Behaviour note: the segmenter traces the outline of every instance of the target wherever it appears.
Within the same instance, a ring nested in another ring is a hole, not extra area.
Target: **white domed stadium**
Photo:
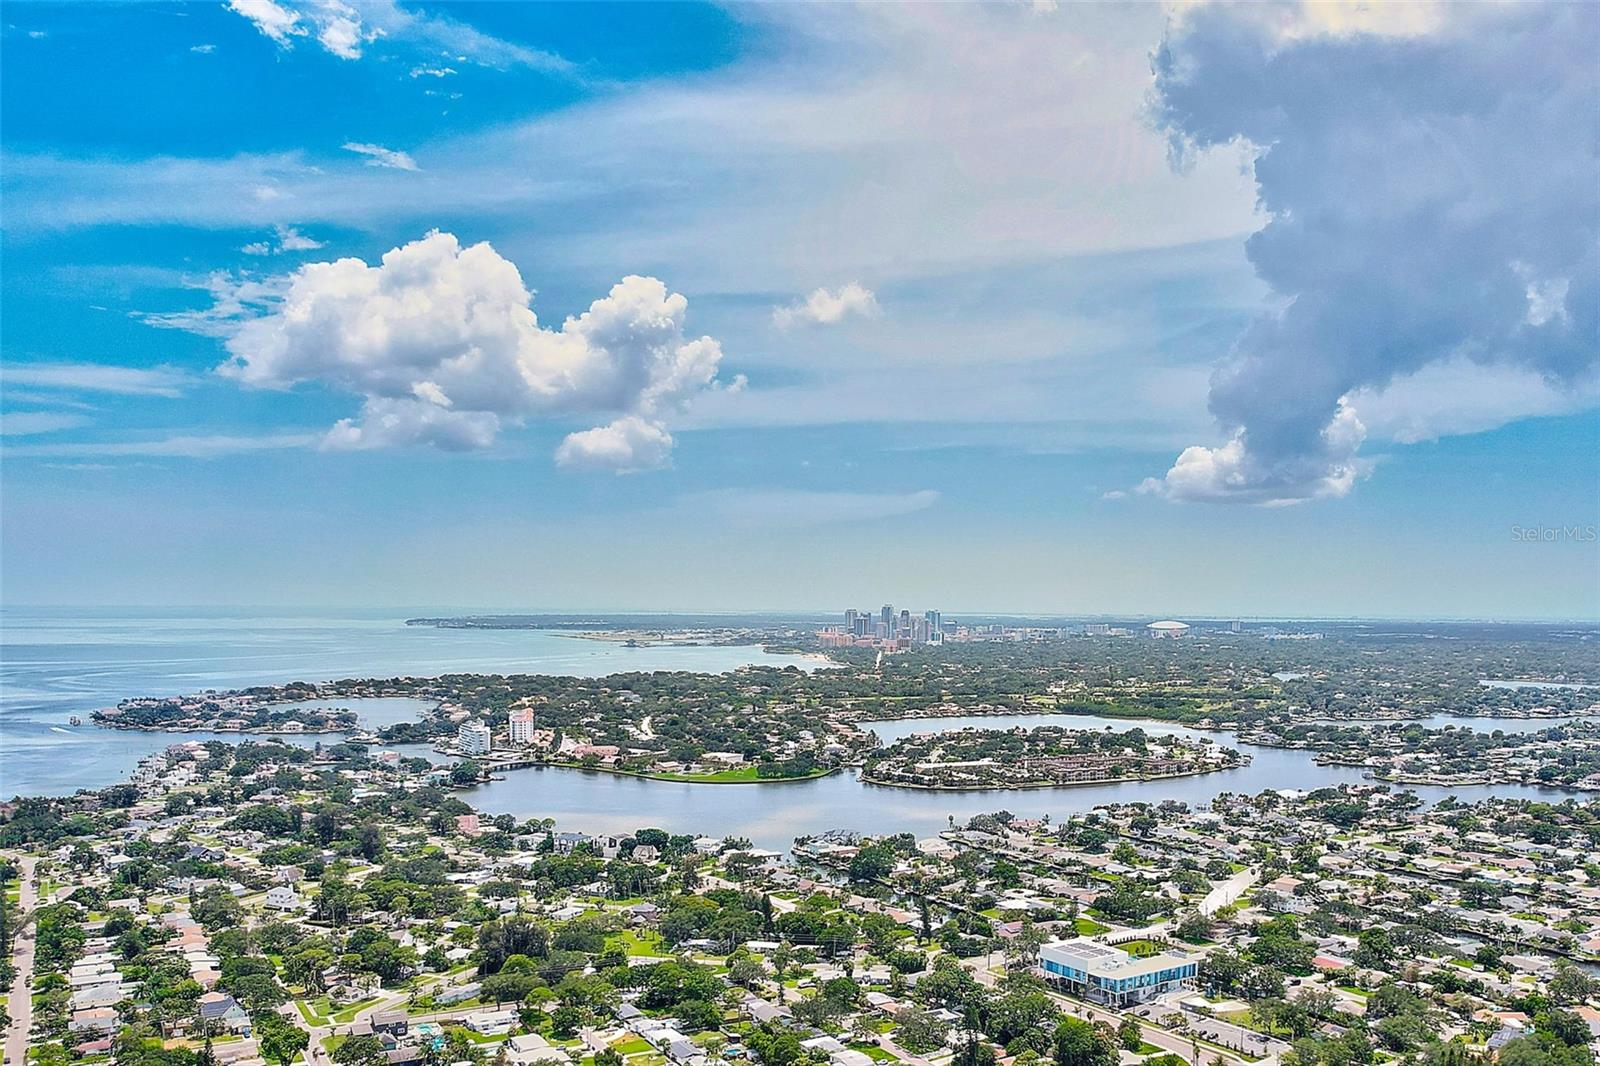
[[[1191,628],[1188,624],[1173,620],[1164,620],[1151,623],[1146,626],[1147,633],[1152,637],[1161,638],[1174,638],[1186,636]]]

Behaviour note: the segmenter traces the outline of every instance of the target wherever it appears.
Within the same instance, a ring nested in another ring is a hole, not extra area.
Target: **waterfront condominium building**
[[[518,708],[510,711],[508,726],[508,739],[511,746],[516,747],[528,746],[533,743],[535,730],[535,717],[532,708]]]
[[[464,753],[470,755],[488,755],[492,750],[492,736],[489,727],[476,719],[470,719],[459,726],[457,738],[457,746]]]
[[[1165,953],[1138,959],[1119,948],[1082,939],[1046,943],[1040,948],[1038,966],[1041,976],[1090,1001],[1120,1007],[1146,1001],[1165,992],[1192,986],[1198,970],[1198,961],[1184,956]]]

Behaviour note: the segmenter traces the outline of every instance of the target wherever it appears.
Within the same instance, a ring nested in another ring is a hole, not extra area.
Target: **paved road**
[[[1255,884],[1259,876],[1259,870],[1252,868],[1240,872],[1223,882],[1206,895],[1198,907],[1200,913],[1211,918],[1222,908],[1236,901]]]
[[[1052,999],[1070,1015],[1093,1022],[1104,1022],[1116,1029],[1130,1014],[1096,1006],[1047,990]],[[1145,1041],[1165,1051],[1175,1053],[1192,1063],[1195,1058],[1193,1042],[1189,1039],[1157,1027],[1142,1018]],[[981,984],[993,988],[999,979],[991,967],[997,956],[991,953],[964,962]],[[1221,1058],[1227,1066],[1264,1066],[1264,1064],[1251,1064],[1237,1055],[1201,1045],[1199,1061],[1192,1066],[1208,1066],[1215,1058]]]
[[[21,881],[17,935],[14,939],[13,961],[16,969],[16,979],[10,990],[7,1006],[11,1019],[4,1046],[4,1064],[21,1064],[25,1062],[32,1019],[31,986],[29,979],[32,972],[36,945],[33,926],[25,921],[37,903],[35,875],[36,859],[24,856],[18,863]]]
[[[894,1055],[909,1066],[931,1066],[929,1060],[910,1051],[895,1042],[885,1034],[878,1038],[877,1042],[880,1047]]]
[[[480,1006],[450,1009],[423,1014],[410,1013],[407,1006],[413,996],[430,988],[445,987],[445,977],[441,975],[421,982],[416,990],[385,993],[378,1001],[356,1012],[351,1021],[318,1025],[311,1024],[291,1002],[279,1008],[280,1012],[308,1034],[310,1040],[307,1050],[308,1061],[315,1066],[331,1066],[332,1060],[322,1046],[322,1040],[330,1036],[347,1033],[356,1022],[369,1022],[375,1013],[397,1010],[408,1010],[410,1025],[428,1021],[459,1020],[474,1011],[488,1009]]]

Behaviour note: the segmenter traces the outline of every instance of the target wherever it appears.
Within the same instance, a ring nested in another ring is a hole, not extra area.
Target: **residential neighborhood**
[[[1150,1066],[1410,1062],[1588,1063],[1599,1030],[1600,814],[1592,804],[1492,800],[1431,806],[1379,785],[1219,796],[1202,810],[1175,802],[1115,804],[1059,821],[982,814],[924,839],[832,833],[796,839],[790,853],[651,829],[596,835],[471,811],[427,765],[265,743],[186,742],[149,759],[129,786],[4,805],[0,833],[7,878],[8,1044],[43,1066],[104,1061],[172,1066],[385,1066],[547,1062],[555,1066],[869,1065],[948,1066]]]

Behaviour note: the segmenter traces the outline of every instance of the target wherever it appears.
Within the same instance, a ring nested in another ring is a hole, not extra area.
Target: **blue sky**
[[[1359,6],[539,5],[239,1],[234,4],[7,5],[0,40],[3,216],[0,595],[7,604],[416,604],[541,608],[825,608],[883,600],[992,611],[1595,618],[1599,610],[1600,432],[1597,428],[1594,84],[1589,13],[1571,4],[1445,19],[1425,3],[1377,12]]]

